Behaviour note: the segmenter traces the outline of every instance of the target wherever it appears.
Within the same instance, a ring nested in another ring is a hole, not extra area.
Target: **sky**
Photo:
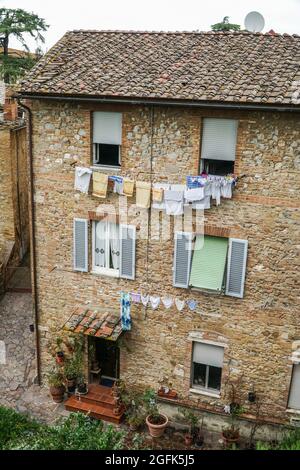
[[[37,14],[44,19],[50,26],[45,35],[46,43],[41,47],[45,52],[55,44],[63,35],[67,31],[75,29],[100,29],[175,31],[193,31],[197,30],[204,31],[211,30],[210,25],[219,22],[226,16],[230,16],[230,22],[240,24],[243,29],[245,15],[251,11],[259,11],[265,17],[265,26],[263,33],[272,29],[279,33],[300,34],[300,0],[177,0],[47,0],[0,0],[0,7],[11,8],[20,8]],[[28,44],[31,50],[35,50],[35,43],[29,39]],[[19,43],[14,40],[10,42],[10,47],[20,47]]]

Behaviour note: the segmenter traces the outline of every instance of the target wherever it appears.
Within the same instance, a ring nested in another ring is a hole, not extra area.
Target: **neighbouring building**
[[[28,175],[27,152],[26,126],[23,116],[23,111],[19,109],[16,100],[12,97],[13,90],[5,86],[2,81],[0,96],[2,102],[0,105],[0,294],[5,290],[16,270],[29,250],[29,221],[28,198],[28,184],[29,180]]]
[[[204,411],[212,423],[225,417],[224,406],[237,399],[243,405],[245,422],[255,421],[258,401],[264,421],[270,424],[287,424],[300,418],[299,244],[300,160],[299,118],[300,106],[300,38],[296,35],[237,33],[182,33],[74,31],[67,33],[36,65],[21,84],[19,94],[30,108],[34,199],[34,235],[38,329],[38,344],[42,382],[53,364],[51,346],[65,329],[83,333],[87,343],[94,344],[101,371],[95,378],[87,360],[87,378],[109,386],[118,377],[137,390],[166,386],[177,392],[179,398],[160,397],[160,405],[171,414],[180,404]],[[124,331],[124,320],[120,323],[120,297],[126,304],[122,311],[132,322],[130,331]],[[82,192],[74,188],[75,174],[82,179]],[[149,187],[155,190],[149,208]],[[131,181],[135,182],[136,190],[132,195]],[[90,187],[86,184],[92,173]]]

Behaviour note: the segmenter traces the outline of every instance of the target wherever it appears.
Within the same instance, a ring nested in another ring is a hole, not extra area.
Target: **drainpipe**
[[[39,317],[38,312],[37,278],[36,265],[35,229],[35,216],[33,174],[33,150],[32,131],[33,129],[31,108],[20,102],[20,98],[16,99],[21,108],[25,109],[27,111],[28,119],[28,123],[27,127],[28,133],[28,148],[30,183],[30,210],[29,214],[30,218],[30,229],[31,251],[31,261],[32,283],[32,288],[34,308],[35,335],[36,351],[36,359],[37,379],[38,385],[41,385],[40,356],[40,342],[38,324]]]

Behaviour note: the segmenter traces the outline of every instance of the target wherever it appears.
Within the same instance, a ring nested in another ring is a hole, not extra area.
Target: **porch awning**
[[[109,340],[116,341],[123,331],[122,329],[120,315],[108,309],[92,308],[91,307],[87,308],[78,307],[74,311],[63,327],[63,329],[75,333],[79,333]]]

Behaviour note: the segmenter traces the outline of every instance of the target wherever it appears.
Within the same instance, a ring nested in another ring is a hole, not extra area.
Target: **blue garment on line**
[[[188,306],[191,311],[195,310],[197,306],[198,302],[193,299],[192,300],[188,300],[187,303]]]
[[[187,176],[186,179],[186,183],[188,188],[191,189],[199,188],[204,186],[205,184],[202,176]]]
[[[123,182],[123,178],[118,176],[109,176],[108,179],[121,184]]]
[[[121,320],[122,330],[125,331],[130,331],[131,329],[131,308],[130,295],[131,294],[122,292],[121,295],[121,301],[120,299],[121,307]]]

